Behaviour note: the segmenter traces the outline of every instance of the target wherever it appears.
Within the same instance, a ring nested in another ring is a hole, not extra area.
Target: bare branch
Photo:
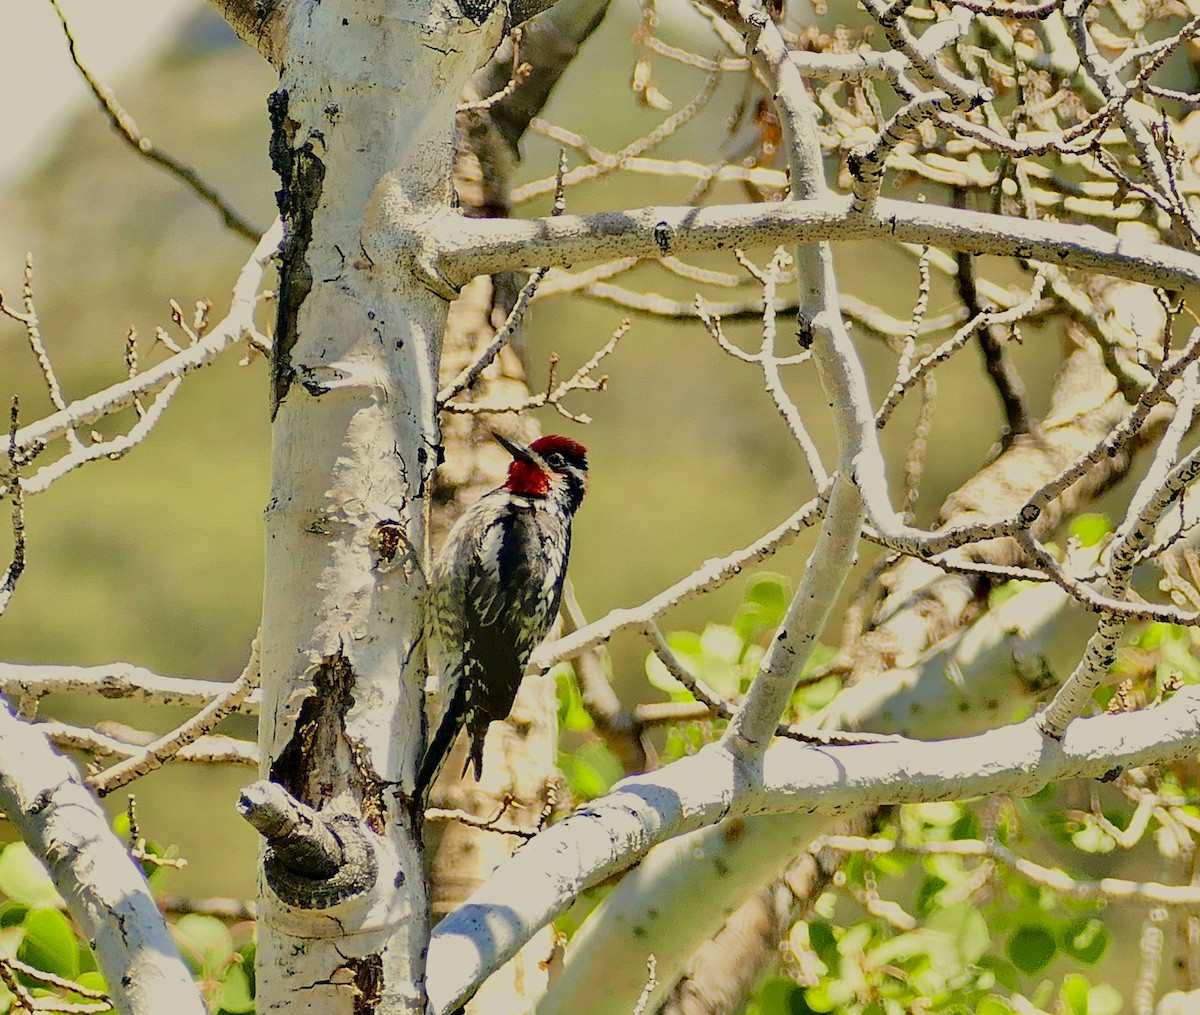
[[[465,219],[448,210],[445,227],[430,225],[439,242],[438,268],[446,277],[460,283],[476,275],[539,265],[567,265],[623,257],[647,258],[734,247],[747,248],[827,241],[868,240],[925,244],[968,253],[1026,257],[1166,288],[1185,288],[1200,281],[1200,256],[1161,245],[1125,241],[1094,227],[1045,221],[1031,222],[1009,216],[880,198],[868,212],[853,212],[850,198],[834,197],[754,205],[716,206],[702,208],[658,206],[628,211],[525,220]]]
[[[110,90],[96,79],[80,58],[70,26],[57,0],[49,0],[60,21],[72,61],[87,84],[116,133],[138,154],[161,167],[187,186],[202,200],[216,210],[227,228],[251,241],[257,241],[262,232],[244,219],[224,200],[217,190],[201,178],[195,170],[157,147],[150,139],[142,135],[135,121],[118,103]]]
[[[692,573],[637,607],[616,609],[572,634],[542,644],[531,657],[530,666],[534,671],[543,671],[611,638],[617,631],[643,627],[677,604],[693,596],[713,589],[743,572],[746,567],[762,560],[793,541],[800,533],[816,522],[824,509],[819,499],[814,499],[805,504],[782,523],[753,543],[725,557],[712,559]]]
[[[115,1008],[131,1015],[158,1015],[166,1011],[200,1015],[205,1010],[189,970],[181,960],[143,876],[109,826],[107,815],[80,780],[74,765],[54,752],[40,731],[14,717],[6,706],[0,706],[0,736],[6,745],[0,763],[0,806],[35,855],[44,858],[55,886],[67,905],[85,940],[92,942],[98,965],[108,985]]]
[[[212,701],[203,709],[176,729],[162,736],[137,756],[126,760],[96,775],[89,777],[88,782],[101,797],[158,768],[177,755],[186,746],[193,743],[214,728],[227,716],[233,713],[259,682],[259,657],[258,642],[256,638],[251,647],[251,657],[242,673],[224,694]]]
[[[14,395],[11,406],[8,448],[7,495],[11,501],[11,524],[13,536],[12,556],[0,585],[0,617],[4,614],[12,598],[17,583],[25,567],[25,551],[24,487],[20,473],[19,458],[15,437],[18,431],[19,413],[19,399]]]
[[[276,253],[283,232],[278,220],[263,236],[253,254],[243,267],[235,284],[229,313],[195,345],[140,373],[136,378],[127,380],[88,397],[69,404],[66,408],[18,431],[14,445],[8,437],[0,438],[0,453],[8,456],[11,446],[21,451],[43,446],[72,428],[89,424],[132,403],[137,396],[161,388],[174,378],[181,377],[212,362],[216,357],[244,337],[267,347],[270,341],[258,333],[254,320],[258,288],[267,263]]]
[[[874,804],[958,799],[1007,792],[1024,795],[1057,780],[1100,777],[1114,770],[1185,756],[1200,745],[1200,693],[1186,687],[1164,704],[1140,712],[1090,718],[1072,724],[1062,741],[1049,748],[1034,719],[965,739],[825,748],[778,741],[764,757],[761,774],[738,763],[717,743],[654,774],[624,780],[608,795],[546,830],[499,869],[490,881],[434,930],[429,957],[429,994],[433,1012],[449,1013],[473,986],[514,953],[533,931],[568,907],[579,891],[637,863],[656,842],[733,816],[816,810],[833,814]],[[570,871],[560,860],[570,857]]]
[[[0,661],[0,691],[11,696],[31,696],[39,698],[51,694],[65,694],[142,701],[162,706],[180,706],[202,708],[226,693],[231,685],[227,682],[162,676],[151,671],[125,663],[85,667],[9,663]],[[240,703],[238,710],[248,714],[256,714],[260,695],[256,690]]]

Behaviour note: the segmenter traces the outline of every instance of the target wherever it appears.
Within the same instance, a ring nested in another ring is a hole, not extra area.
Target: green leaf
[[[1016,930],[1010,937],[1007,944],[1007,954],[1014,965],[1024,973],[1031,975],[1044,969],[1055,956],[1056,946],[1053,936],[1041,926],[1025,925]]]
[[[581,693],[573,667],[567,663],[554,668],[557,691],[559,722],[561,728],[575,732],[591,731],[594,727],[593,721],[583,704]]]
[[[41,970],[69,978],[77,976],[80,970],[79,955],[79,944],[69,923],[62,913],[55,909],[30,909],[23,923],[24,936],[17,954],[19,959]]]
[[[747,585],[745,601],[758,606],[764,627],[776,627],[782,622],[791,598],[790,584],[784,576],[771,573],[764,573],[754,576]]]
[[[229,967],[220,985],[211,998],[224,1011],[237,1015],[254,1011],[254,1002],[250,982],[242,965],[234,964]]]
[[[691,661],[690,671],[695,672],[717,693],[727,698],[733,697],[741,692],[743,672],[740,664],[747,645],[731,626],[710,623],[706,625],[700,639],[701,653]]]
[[[949,836],[951,840],[967,840],[980,838],[981,828],[978,818],[972,811],[966,810],[954,823],[950,830]]]
[[[836,970],[840,964],[840,956],[837,949],[837,942],[830,924],[824,921],[811,921],[808,926],[809,944],[820,960],[831,970]]]
[[[1094,918],[1082,918],[1067,925],[1060,933],[1059,944],[1065,954],[1084,964],[1093,965],[1102,957],[1110,941],[1109,932],[1102,922]]]
[[[1156,679],[1157,689],[1161,690],[1166,679],[1176,673],[1184,676],[1189,683],[1194,682],[1200,670],[1200,663],[1193,652],[1190,634],[1187,630],[1177,625],[1164,625],[1164,630],[1160,645],[1161,659],[1156,669]]]
[[[935,875],[930,875],[922,880],[917,891],[915,903],[915,908],[918,913],[926,915],[932,911],[936,905],[938,894],[948,886],[948,882],[942,877]]]
[[[1033,583],[1021,580],[1013,580],[998,585],[992,588],[988,595],[988,604],[990,608],[994,608],[1013,598],[1026,588],[1031,587]]]
[[[1069,528],[1070,535],[1078,539],[1083,546],[1094,546],[1112,531],[1112,524],[1106,515],[1097,513],[1077,515],[1071,522]]]
[[[701,647],[701,639],[698,633],[691,631],[672,631],[666,635],[667,644],[675,654],[692,657],[701,655],[703,651]]]
[[[999,957],[987,955],[981,958],[978,963],[981,968],[987,970],[995,979],[996,983],[1013,993],[1018,991],[1020,984],[1017,972],[1011,963]]]
[[[217,918],[200,914],[185,914],[175,923],[173,930],[181,951],[197,971],[210,971],[221,968],[227,964],[234,950],[231,935],[225,924]]]
[[[868,948],[873,931],[871,926],[864,922],[849,927],[837,942],[837,950],[841,955],[854,959]]]
[[[573,753],[559,752],[559,765],[567,779],[572,792],[578,799],[589,800],[602,795],[619,779],[624,776],[624,771],[615,755],[602,743],[594,741],[585,744]]]
[[[1117,844],[1112,838],[1096,821],[1093,815],[1087,814],[1083,819],[1081,826],[1071,834],[1071,840],[1075,847],[1085,852],[1096,854],[1104,854],[1113,850]]]
[[[54,908],[62,902],[45,868],[24,843],[18,841],[5,846],[0,855],[0,891],[9,898],[32,908]]]
[[[700,654],[715,659],[727,662],[737,662],[741,657],[745,644],[733,628],[727,625],[707,623],[700,637]]]
[[[812,1010],[806,1002],[803,989],[791,980],[780,978],[773,978],[764,982],[759,991],[757,1001],[761,1015],[808,1015]]]
[[[1064,977],[1059,994],[1062,1010],[1069,1015],[1088,1015],[1089,1009],[1089,984],[1085,977],[1079,974],[1069,974]]]
[[[962,904],[935,911],[929,918],[926,925],[928,930],[945,934],[953,942],[958,955],[964,965],[973,965],[985,954],[990,944],[990,932],[982,914],[973,906]]]
[[[1124,1009],[1123,998],[1120,992],[1107,983],[1102,983],[1094,986],[1090,989],[1088,997],[1088,1007],[1089,1015],[1116,1015]]]
[[[654,652],[649,652],[645,658],[644,669],[649,683],[653,686],[674,695],[681,692],[685,692],[684,686],[670,674],[666,667]]]
[[[840,676],[831,674],[814,683],[806,685],[800,689],[797,695],[798,700],[805,710],[809,712],[814,712],[828,705],[843,688],[843,681]]]
[[[976,1015],[1013,1015],[1015,1010],[1003,999],[993,995],[989,995],[979,1000],[975,1008]]]
[[[703,728],[700,722],[691,722],[668,728],[665,746],[659,760],[664,764],[692,754],[697,752],[707,739],[703,732]]]
[[[74,981],[84,988],[104,993],[108,993],[108,986],[102,974],[95,970],[91,970],[80,974],[74,978]]]
[[[22,904],[8,903],[0,911],[0,931],[14,927],[19,928],[23,922],[28,911],[29,907]]]
[[[252,997],[256,997],[256,979],[255,975],[256,953],[256,941],[252,940],[240,947],[240,953],[242,957],[241,965],[247,980],[249,990]]]
[[[817,640],[813,645],[801,672],[801,677],[806,677],[824,667],[836,657],[838,649]],[[842,681],[838,680],[839,688]]]

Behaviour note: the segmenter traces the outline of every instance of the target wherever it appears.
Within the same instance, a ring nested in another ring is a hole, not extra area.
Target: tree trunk
[[[456,104],[464,82],[498,42],[503,15],[472,7],[465,15],[450,4],[401,6],[382,0],[304,0],[273,11],[278,27],[268,50],[282,73],[271,101],[273,163],[281,178],[280,206],[285,225],[273,370],[273,445],[271,490],[266,512],[265,590],[262,627],[262,777],[287,794],[260,785],[245,795],[242,809],[266,838],[259,897],[258,1002],[260,1012],[420,1012],[425,1007],[424,958],[428,929],[428,897],[419,817],[409,806],[423,735],[424,654],[421,639],[426,508],[439,447],[436,411],[437,367],[451,289],[423,267],[417,222],[450,206]],[[407,253],[398,258],[383,251],[399,237]]]

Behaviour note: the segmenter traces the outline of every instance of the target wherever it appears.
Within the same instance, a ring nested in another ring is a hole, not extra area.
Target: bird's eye
[[[551,467],[557,469],[562,467],[565,465],[565,461],[561,453],[555,452],[547,457],[546,461]]]

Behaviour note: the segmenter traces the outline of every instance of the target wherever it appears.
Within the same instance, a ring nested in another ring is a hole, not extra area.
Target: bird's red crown
[[[567,437],[560,435],[545,435],[531,443],[530,450],[544,458],[556,451],[570,457],[576,457],[586,462],[586,448],[577,442]]]
[[[509,467],[505,488],[514,493],[536,497],[546,497],[550,490],[550,475],[534,460],[515,456]],[[586,447],[569,438],[559,435],[546,435],[529,444],[529,450],[543,461],[556,453],[562,456],[575,466],[586,470]]]

